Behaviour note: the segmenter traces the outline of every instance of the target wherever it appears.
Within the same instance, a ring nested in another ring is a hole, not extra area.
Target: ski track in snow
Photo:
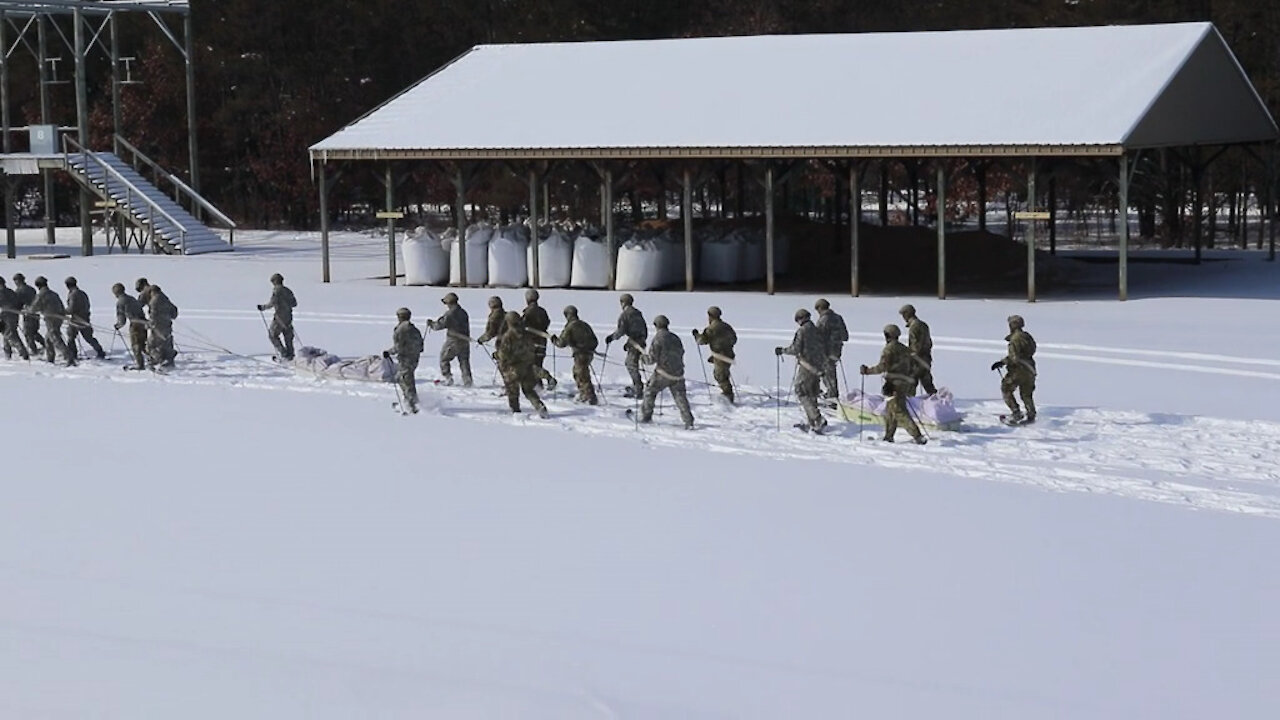
[[[853,465],[928,470],[969,478],[1025,485],[1051,491],[1105,494],[1178,506],[1280,519],[1280,423],[1086,408],[1044,407],[1035,425],[1011,429],[996,419],[1005,409],[1001,401],[956,401],[967,420],[961,432],[932,431],[928,446],[913,446],[903,431],[894,445],[878,441],[883,428],[833,421],[825,437],[801,433],[790,427],[802,417],[796,405],[784,402],[780,421],[774,397],[766,388],[740,385],[740,406],[731,407],[710,398],[701,380],[689,381],[689,396],[698,425],[694,432],[684,431],[668,395],[663,398],[664,413],[651,425],[637,427],[623,412],[634,404],[622,397],[620,384],[606,384],[600,408],[571,404],[565,396],[573,387],[568,371],[560,372],[560,396],[544,392],[553,416],[544,422],[529,413],[511,417],[484,360],[478,360],[476,389],[432,385],[428,368],[419,371],[423,412],[478,422],[514,423],[599,437],[624,438],[651,445],[801,461],[819,460]],[[330,394],[391,401],[396,395],[392,386],[315,378],[277,365],[264,358],[210,351],[184,352],[177,370],[161,375],[120,370],[128,360],[118,348],[109,360],[65,368],[40,362],[0,364],[0,376],[34,376],[95,381],[152,382]],[[1277,360],[1047,344],[1040,347],[1178,358],[1212,364],[1193,367],[1205,372],[1237,372],[1280,379],[1280,375],[1233,368],[1226,364],[1280,366]],[[1182,369],[1187,364],[1047,353],[1092,362],[1126,362]],[[986,354],[1003,343],[947,337],[939,346],[954,350],[963,342]],[[198,319],[257,319],[257,315],[223,311],[191,311]],[[387,324],[383,317],[340,315],[328,321]],[[747,329],[738,335],[783,338],[783,332]],[[878,345],[879,341],[869,335],[852,341]],[[299,315],[313,321],[324,315]],[[177,336],[182,345],[183,329],[179,324]]]

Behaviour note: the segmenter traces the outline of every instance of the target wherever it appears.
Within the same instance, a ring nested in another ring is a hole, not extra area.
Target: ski
[[[405,409],[400,402],[392,401],[391,404],[392,408],[398,412],[402,416],[406,416],[417,413],[418,409]]]
[[[810,427],[808,423],[795,423],[793,427],[800,430],[805,433],[808,434],[824,435],[826,431],[827,426],[825,425],[815,429]]]
[[[998,416],[1000,422],[1011,427],[1018,427],[1026,425],[1033,424],[1036,420],[1024,418],[1015,419],[1011,416],[1006,414],[1002,414]]]

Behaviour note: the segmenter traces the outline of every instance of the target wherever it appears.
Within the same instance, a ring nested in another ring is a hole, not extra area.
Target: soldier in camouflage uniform
[[[397,364],[397,382],[402,394],[406,409],[413,414],[418,412],[418,394],[416,386],[416,371],[424,346],[422,334],[411,321],[411,310],[403,307],[396,310],[397,324],[393,332],[393,347],[383,353],[384,357],[396,356]]]
[[[784,354],[795,356],[797,363],[793,388],[799,403],[805,412],[808,428],[819,433],[825,430],[827,422],[820,412],[817,401],[820,390],[820,379],[824,371],[829,353],[829,346],[822,334],[811,320],[811,315],[807,309],[801,308],[793,315],[798,327],[789,347],[775,347],[775,355],[780,356]]]
[[[178,309],[158,285],[149,284],[145,279],[140,279],[138,283],[142,288],[139,292],[138,299],[148,311],[148,326],[150,333],[147,346],[149,359],[152,367],[173,367],[177,354],[173,334],[173,325],[178,315]]]
[[[427,325],[430,330],[445,330],[446,338],[442,346],[439,359],[444,385],[453,385],[451,362],[457,360],[464,387],[473,387],[473,380],[470,362],[470,323],[468,313],[460,306],[458,296],[450,291],[442,299],[442,303],[446,305],[446,310],[437,320],[428,320]]]
[[[860,365],[860,371],[862,375],[883,373],[884,380],[883,393],[888,399],[885,418],[885,442],[893,442],[898,425],[902,424],[917,444],[925,444],[926,440],[911,415],[906,400],[915,394],[916,380],[913,370],[914,362],[909,349],[899,341],[901,331],[897,325],[891,324],[884,327],[886,345],[876,366]]]
[[[908,347],[911,353],[913,362],[913,374],[921,385],[926,395],[933,395],[937,393],[931,370],[932,362],[932,343],[930,330],[928,325],[917,317],[915,307],[909,303],[900,308],[900,314],[903,318],[908,330]]]
[[[640,359],[645,349],[648,331],[643,315],[633,304],[632,294],[624,293],[618,297],[622,308],[617,325],[617,329],[606,337],[606,346],[615,340],[626,337],[626,356],[624,364],[631,378],[632,385],[623,393],[628,397],[639,397],[643,394],[644,384],[640,371]]]
[[[111,288],[113,295],[117,298],[115,330],[119,331],[127,325],[129,346],[135,361],[135,369],[140,370],[145,368],[144,361],[147,343],[147,326],[143,311],[143,306],[138,300],[126,293],[124,285],[116,282]]]
[[[1036,417],[1036,409],[1033,397],[1037,372],[1034,357],[1036,346],[1034,338],[1024,330],[1025,323],[1023,318],[1017,314],[1008,317],[1009,334],[1005,339],[1007,343],[1007,354],[1005,358],[992,364],[991,369],[996,370],[1003,367],[1007,370],[1001,382],[1002,396],[1011,412],[1006,421],[1014,423],[1032,423]],[[1018,391],[1026,410],[1024,414],[1014,397],[1014,390]]]
[[[548,313],[538,304],[539,294],[536,289],[530,289],[525,292],[526,307],[521,315],[525,330],[534,349],[535,361],[535,372],[540,388],[545,382],[547,389],[554,390],[558,382],[552,374],[545,369],[544,365],[547,352],[547,344],[550,338],[549,332],[550,320]]]
[[[273,309],[273,318],[268,329],[268,336],[279,357],[285,360],[292,360],[294,356],[293,308],[298,304],[292,291],[283,284],[283,276],[277,272],[269,278],[273,288],[271,297],[268,303],[258,305],[257,309],[261,312],[269,308]]]
[[[597,337],[590,325],[579,319],[577,307],[570,305],[563,308],[567,324],[558,336],[552,335],[551,342],[557,347],[562,348],[569,347],[573,358],[573,376],[579,391],[574,401],[597,405],[598,401],[591,375],[591,365],[598,343]]]
[[[505,328],[505,320],[506,312],[503,307],[503,302],[499,296],[491,296],[488,300],[489,313],[484,332],[476,341],[481,347],[490,340],[499,338]]]
[[[826,388],[825,397],[829,399],[839,398],[837,367],[841,361],[844,344],[849,338],[845,322],[841,316],[831,309],[830,302],[823,298],[815,301],[815,308],[818,312],[818,318],[815,324],[826,347],[826,358],[822,366],[822,381]]]
[[[33,355],[45,350],[45,344],[39,333],[40,327],[40,316],[30,311],[30,307],[36,296],[36,290],[25,282],[25,276],[21,273],[17,273],[13,276],[14,286],[13,290],[23,310],[22,315],[22,331],[29,353]]]
[[[106,354],[100,343],[95,339],[91,321],[91,307],[88,295],[78,287],[77,278],[69,277],[64,281],[68,291],[66,304],[67,318],[66,344],[68,349],[68,353],[71,360],[78,360],[78,351],[77,338],[82,337],[95,350],[97,360],[105,359]]]
[[[62,300],[48,288],[46,278],[40,276],[35,279],[36,294],[29,310],[44,319],[45,328],[45,350],[47,362],[54,363],[56,358],[55,351],[65,357],[67,366],[76,365],[76,360],[68,351],[63,339],[61,330],[66,311]]]
[[[726,399],[732,404],[735,400],[731,374],[731,368],[735,360],[734,348],[737,340],[736,332],[727,322],[722,321],[722,313],[719,307],[713,306],[707,309],[708,323],[705,329],[700,332],[694,328],[692,334],[696,344],[709,346],[710,356],[708,360],[713,366],[713,376]]]
[[[19,314],[22,310],[22,304],[17,295],[12,289],[8,288],[5,279],[0,276],[0,329],[3,335],[3,350],[6,359],[11,359],[15,348],[23,360],[30,360],[30,354],[20,338],[19,331]]]
[[[684,352],[682,343],[677,336],[669,331],[669,320],[663,315],[657,315],[653,322],[656,330],[653,341],[644,357],[644,361],[655,365],[649,384],[645,391],[639,420],[643,423],[651,422],[657,396],[665,389],[670,390],[673,400],[683,420],[685,429],[693,429],[694,419],[687,397],[687,391],[684,376]]]
[[[498,366],[502,376],[510,409],[513,413],[520,412],[519,397],[521,391],[542,418],[546,418],[548,414],[546,406],[537,394],[534,344],[525,332],[520,314],[513,311],[506,314],[506,328],[498,344],[497,356]]]

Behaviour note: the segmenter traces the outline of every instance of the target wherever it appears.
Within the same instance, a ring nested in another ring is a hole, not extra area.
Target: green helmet
[[[273,284],[283,284],[283,276],[279,273],[273,273],[270,278],[270,282]]]
[[[901,333],[900,328],[895,324],[888,324],[883,329],[886,339],[896,339],[900,337]]]
[[[47,279],[43,276],[37,276],[34,281],[34,285],[37,287],[47,287]]]
[[[654,326],[660,329],[667,329],[669,326],[669,322],[668,318],[664,315],[657,315],[652,322]]]
[[[411,317],[411,311],[406,307],[402,307],[396,310],[396,315],[397,319],[401,321],[408,321]]]
[[[488,300],[488,307],[491,309],[503,309],[503,304],[501,298],[497,296],[491,296]]]
[[[1011,329],[1022,329],[1025,325],[1025,320],[1019,315],[1012,315],[1007,318],[1008,324]]]
[[[571,305],[567,305],[564,309],[563,313],[567,319],[573,319],[578,317],[578,311],[576,306]]]
[[[525,297],[526,303],[531,304],[539,300],[539,292],[535,289],[529,288],[525,293]]]
[[[505,316],[505,321],[508,328],[516,328],[520,326],[521,322],[521,318],[520,314],[514,311],[508,311]]]
[[[69,276],[64,280],[65,285],[69,288],[73,288],[77,287],[78,283],[77,279],[73,276]]]
[[[150,284],[145,277],[141,277],[136,281],[135,286],[135,292],[142,292]]]
[[[458,304],[458,296],[453,292],[448,292],[442,299],[442,303],[449,305]]]
[[[627,307],[632,306],[634,302],[634,297],[629,293],[623,293],[619,298],[620,304]]]
[[[912,304],[904,304],[899,310],[899,314],[905,318],[909,319],[915,317],[916,311]]]
[[[821,312],[829,309],[830,305],[829,301],[824,298],[819,298],[815,303],[815,309]]]
[[[112,285],[111,289],[112,295],[119,296],[125,292],[125,286],[121,283],[117,282]]]
[[[707,313],[708,317],[715,319],[721,318],[722,314],[721,309],[717,306],[712,306],[708,308]]]
[[[801,322],[809,320],[811,316],[810,312],[806,308],[801,308],[796,311],[794,318],[796,322]]]
[[[23,273],[15,273],[12,278],[15,283],[21,283],[25,282],[25,277]]]

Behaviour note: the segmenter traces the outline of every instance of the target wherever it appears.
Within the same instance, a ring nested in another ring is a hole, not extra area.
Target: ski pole
[[[777,412],[777,431],[780,432],[781,418],[781,392],[780,388],[781,366],[781,354],[776,355],[776,373],[775,400]]]
[[[552,372],[552,378],[553,382],[552,387],[553,399],[558,399],[558,390],[557,365],[556,355],[554,345],[550,349],[552,360],[553,369]]]
[[[850,387],[847,379],[847,375],[844,367],[842,358],[837,358],[837,362],[840,368],[842,380],[846,389]],[[837,394],[837,400],[838,398],[838,392]]]
[[[865,391],[865,374],[861,374],[860,380],[859,403],[859,433],[860,443],[864,440],[863,432],[864,426]]]
[[[695,346],[698,352],[699,358],[699,363],[702,368],[702,371],[704,375],[704,384],[706,385],[709,402],[714,402],[710,383],[708,379],[705,362],[701,350],[701,345],[695,340]]]

